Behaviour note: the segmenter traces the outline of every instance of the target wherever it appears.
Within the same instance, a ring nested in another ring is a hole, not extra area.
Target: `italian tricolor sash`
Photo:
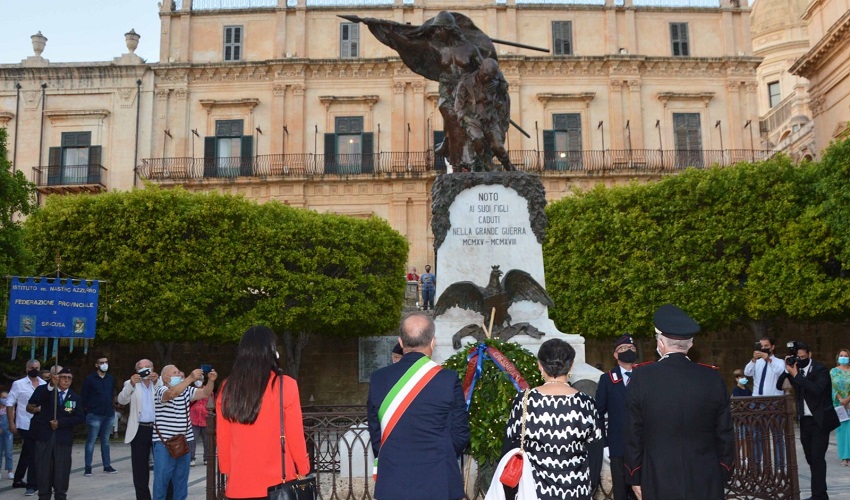
[[[403,376],[399,379],[386,396],[381,405],[378,412],[378,417],[381,423],[382,434],[381,439],[381,446],[385,443],[398,421],[413,401],[442,368],[427,356],[423,356],[407,370]],[[376,477],[378,459],[376,457],[372,474]]]

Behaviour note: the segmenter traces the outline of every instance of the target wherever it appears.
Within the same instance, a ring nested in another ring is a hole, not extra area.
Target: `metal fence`
[[[204,158],[179,157],[143,159],[138,171],[141,178],[153,180],[184,180],[208,178],[315,176],[330,175],[348,176],[440,172],[448,170],[445,159],[429,150],[417,152],[385,152],[370,154],[283,154],[240,157]],[[681,150],[634,149],[628,150],[540,151],[534,150],[515,150],[509,152],[510,159],[518,170],[529,172],[557,172],[593,175],[626,174],[659,174],[670,173],[690,167],[705,168],[715,165],[728,166],[738,163],[766,160],[776,153],[770,150]]]
[[[727,485],[727,499],[787,499],[798,500],[800,496],[794,427],[795,402],[791,394],[786,396],[733,398],[731,403],[734,427],[736,455],[733,478]]]
[[[98,185],[105,188],[106,176],[106,169],[104,166],[95,164],[83,164],[81,165],[54,165],[38,167],[33,167],[34,177],[37,186],[71,186]]]
[[[734,398],[731,403],[735,440],[735,461],[733,475],[727,486],[726,499],[784,499],[799,500],[799,484],[796,457],[794,426],[795,403],[791,396]],[[316,474],[320,499],[336,500],[347,499],[372,499],[374,491],[371,477],[372,457],[367,424],[366,410],[364,406],[311,406],[303,409],[304,430],[312,469]],[[207,466],[207,500],[224,500],[225,477],[217,469],[215,415],[211,413],[208,418],[207,439],[204,449]],[[471,464],[462,464],[467,483],[467,500],[484,499],[488,481],[480,481],[469,474]],[[608,484],[603,484],[593,497],[597,500],[609,500],[614,498]]]

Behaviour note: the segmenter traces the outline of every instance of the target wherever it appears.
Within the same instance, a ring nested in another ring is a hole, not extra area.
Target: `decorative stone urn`
[[[47,39],[40,31],[36,34],[31,36],[32,44],[34,52],[36,57],[40,57],[46,45]]]
[[[140,35],[135,32],[132,28],[129,33],[125,33],[125,42],[130,54],[134,54],[134,53],[138,46],[140,38]]]

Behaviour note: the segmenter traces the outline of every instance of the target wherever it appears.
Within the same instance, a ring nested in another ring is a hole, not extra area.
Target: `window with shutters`
[[[243,120],[215,120],[215,135],[211,137],[205,137],[204,158],[204,177],[232,177],[253,175],[253,135],[243,135],[244,125]]]
[[[544,130],[544,167],[548,170],[580,170],[583,164],[582,159],[582,138],[581,117],[579,113],[553,114],[553,130]]]
[[[769,107],[772,108],[779,104],[781,100],[780,86],[778,81],[768,83]]]
[[[364,120],[362,116],[343,116],[334,118],[334,133],[325,135],[325,172],[344,175],[373,172],[374,161],[373,154],[373,134],[364,132]]]
[[[91,132],[62,132],[61,137],[61,147],[51,147],[49,151],[47,185],[75,185],[100,183],[101,157],[102,146],[91,146]]]
[[[676,152],[676,166],[679,168],[685,168],[690,166],[701,167],[704,165],[701,140],[701,117],[699,113],[673,113],[674,135],[674,141]]]
[[[243,54],[243,26],[224,26],[224,48],[223,46],[224,61],[241,61]]]
[[[552,27],[553,51],[554,55],[573,55],[572,44],[572,36],[571,21],[552,21]]]
[[[340,58],[359,58],[359,23],[340,23]]]
[[[670,33],[672,49],[672,55],[678,57],[686,57],[690,55],[689,44],[688,23],[670,23]]]

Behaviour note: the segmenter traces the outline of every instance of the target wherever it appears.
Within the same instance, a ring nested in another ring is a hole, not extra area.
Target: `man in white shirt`
[[[754,382],[753,389],[753,396],[783,396],[784,392],[781,388],[777,389],[777,381],[785,372],[785,361],[774,356],[775,344],[775,339],[766,336],[759,339],[760,349],[754,351],[752,359],[745,367],[744,372],[745,376],[751,377]],[[772,433],[771,440],[773,444],[774,453],[773,462],[778,467],[784,467],[786,450],[783,437],[778,433]],[[757,445],[763,441],[760,430],[756,429],[754,435],[755,446],[754,453],[755,461],[760,464],[762,460],[762,447]]]
[[[158,374],[154,371],[154,365],[150,359],[141,359],[135,365],[135,373],[124,383],[122,391],[118,395],[117,400],[120,405],[130,405],[130,409],[125,438],[125,443],[131,443],[131,464],[133,476],[133,481],[137,500],[152,500],[149,484],[150,471],[149,466],[149,458],[152,448],[153,427],[155,420],[155,413],[154,392],[158,384]]]
[[[744,372],[745,376],[751,377],[754,382],[753,389],[753,396],[780,396],[784,395],[784,391],[776,388],[778,378],[785,372],[785,364],[783,360],[778,358],[774,355],[775,345],[775,339],[768,337],[762,337],[759,342],[762,348],[754,351],[752,359],[745,367]]]
[[[26,405],[37,387],[47,383],[41,377],[41,366],[39,360],[31,359],[26,363],[27,375],[13,383],[7,399],[7,406],[5,410],[8,416],[10,431],[14,434],[19,434],[22,439],[22,447],[17,468],[14,476],[13,487],[18,488],[27,487],[26,495],[31,496],[36,492],[37,488],[36,476],[34,471],[35,447],[35,439],[30,434],[30,422],[33,415],[26,410]],[[26,481],[23,479],[26,473]]]

